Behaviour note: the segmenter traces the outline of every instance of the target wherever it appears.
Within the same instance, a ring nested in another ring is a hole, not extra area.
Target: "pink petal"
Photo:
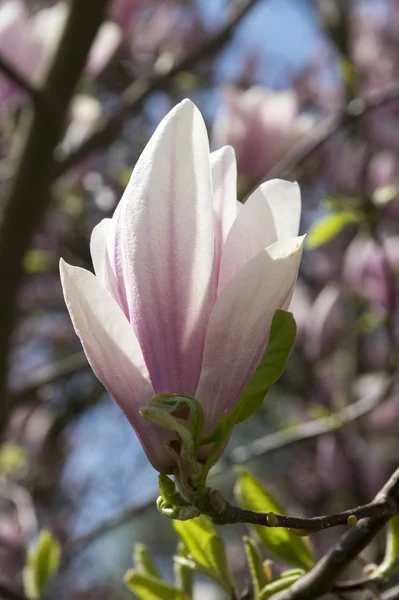
[[[201,368],[205,333],[210,311],[215,297],[213,270],[214,245],[212,192],[207,133],[201,114],[190,101],[185,100],[172,110],[160,124],[141,156],[134,170],[129,184],[114,216],[115,236],[108,249],[119,287],[125,285],[129,311],[129,317],[139,341],[156,393],[169,392],[193,395],[196,388]]]
[[[101,26],[99,30],[88,57],[87,70],[91,76],[97,76],[103,70],[118,48],[122,40],[122,32],[118,25],[110,21],[107,21]]]
[[[232,225],[237,215],[237,170],[234,149],[230,146],[225,146],[211,154],[212,181],[213,189],[213,201],[215,217],[215,274],[218,279],[222,249]]]
[[[167,472],[169,466],[165,444],[170,438],[164,430],[145,421],[138,413],[139,408],[147,404],[155,394],[152,387],[139,344],[126,318],[113,298],[92,273],[83,269],[70,266],[61,259],[60,266],[61,280],[65,299],[75,330],[81,341],[90,365],[96,375],[119,405],[134,428],[150,461],[157,470]]]
[[[301,259],[303,238],[292,238],[284,241],[278,242],[260,253],[246,264],[225,288],[217,300],[210,317],[206,338],[203,365],[196,395],[204,407],[205,417],[205,432],[209,433],[224,410],[230,410],[242,390],[252,375],[262,356],[266,345],[273,316],[276,308],[286,308],[291,300],[293,289]]]
[[[218,293],[219,294],[245,264],[264,249],[279,240],[287,239],[298,235],[301,205],[299,184],[275,179],[262,184],[248,199],[239,213],[228,235],[222,254]]]
[[[97,277],[105,288],[109,291],[118,303],[127,318],[129,313],[127,304],[125,288],[119,285],[112,270],[107,249],[108,242],[113,232],[113,223],[111,219],[105,218],[93,229],[90,241],[90,249],[94,270]]]

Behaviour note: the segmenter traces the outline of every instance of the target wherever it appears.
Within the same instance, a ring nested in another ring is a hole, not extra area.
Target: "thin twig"
[[[384,374],[380,374],[379,389],[375,393],[367,395],[330,416],[303,423],[265,436],[247,444],[234,449],[218,462],[213,469],[211,474],[216,474],[224,470],[230,465],[243,463],[268,453],[287,448],[293,445],[314,439],[337,430],[367,415],[380,405],[383,399],[388,396],[394,384],[394,378],[390,378]],[[375,373],[373,378],[378,378]]]
[[[228,458],[224,459],[213,468],[210,475],[215,475],[225,470],[232,464],[238,464],[295,444],[312,439],[330,432],[338,427],[343,427],[349,423],[368,414],[379,405],[382,399],[388,394],[394,381],[382,376],[380,384],[381,388],[378,393],[366,397],[340,411],[336,415],[302,424],[296,427],[268,435],[245,446],[237,448],[231,452]],[[71,540],[66,546],[65,555],[70,558],[84,549],[99,538],[115,528],[132,519],[155,506],[156,495],[143,502],[129,507],[98,526],[88,533]]]
[[[316,599],[332,590],[336,580],[349,565],[374,538],[377,534],[388,522],[393,515],[399,510],[399,468],[375,498],[374,503],[386,502],[391,505],[391,510],[384,514],[379,514],[361,521],[341,538],[339,542],[319,561],[315,567],[301,578],[288,589],[275,595],[273,600],[305,600]]]
[[[381,593],[381,600],[399,600],[399,584]]]
[[[60,176],[73,167],[81,160],[94,152],[106,147],[117,138],[126,119],[136,113],[142,106],[145,100],[154,92],[167,89],[172,84],[175,77],[181,72],[188,71],[205,59],[209,58],[217,53],[231,38],[236,27],[249,12],[260,0],[247,0],[238,4],[225,24],[213,35],[206,40],[198,47],[183,57],[169,69],[161,74],[154,73],[149,77],[138,79],[127,88],[121,97],[121,102],[118,110],[76,149],[66,156],[60,159],[57,166],[57,176]]]
[[[346,106],[331,117],[326,118],[318,125],[313,128],[309,134],[303,136],[277,163],[252,185],[243,191],[242,197],[246,197],[251,193],[265,180],[287,176],[297,168],[312,154],[317,150],[330,138],[341,129],[345,126],[366,116],[369,112],[382,107],[388,104],[399,100],[399,83],[395,83],[382,90],[375,92],[364,98],[354,98]]]
[[[322,516],[307,518],[295,517],[273,513],[263,513],[245,509],[239,507],[226,502],[225,506],[216,513],[214,511],[204,512],[210,516],[216,524],[220,525],[240,523],[244,523],[262,526],[272,528],[287,528],[295,530],[301,530],[305,535],[342,525],[351,525],[351,518],[354,526],[358,520],[370,517],[377,517],[387,515],[392,516],[392,503],[382,501],[380,502],[374,502],[338,513]]]
[[[41,367],[34,371],[32,375],[28,377],[28,381],[21,389],[17,389],[12,392],[13,402],[23,402],[33,394],[41,387],[72,375],[88,367],[87,358],[83,351],[79,351],[56,362]]]
[[[145,512],[150,508],[155,506],[156,497],[151,497],[151,498],[133,506],[128,507],[113,517],[110,518],[99,526],[88,533],[71,540],[65,546],[63,550],[63,560],[68,561],[99,538],[105,535],[110,531],[120,526]]]

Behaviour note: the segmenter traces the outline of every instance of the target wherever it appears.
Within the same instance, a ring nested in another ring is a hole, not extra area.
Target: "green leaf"
[[[293,575],[284,577],[280,577],[265,586],[261,591],[259,595],[259,600],[265,600],[271,597],[278,592],[288,588],[299,579],[301,575],[295,574]]]
[[[372,579],[380,577],[387,580],[399,570],[399,515],[397,515],[391,519],[388,530],[385,556],[383,561],[377,568],[372,575]]]
[[[263,357],[258,366],[254,374],[243,391],[241,393],[230,414],[230,417],[234,423],[239,423],[243,421],[260,408],[265,396],[273,384],[279,379],[283,372],[288,358],[294,343],[296,335],[296,324],[292,313],[281,310],[276,310],[273,319],[271,327],[269,341]]]
[[[37,541],[36,545],[27,552],[27,563],[23,571],[23,578],[25,594],[31,600],[39,600],[42,596],[43,591],[50,577],[58,571],[60,562],[60,545],[58,541],[49,530],[42,530]]]
[[[258,598],[260,591],[267,583],[264,571],[263,562],[256,543],[252,538],[246,536],[243,538],[244,546],[251,575],[255,598]]]
[[[23,259],[23,263],[25,272],[31,274],[44,272],[49,271],[53,264],[53,258],[51,253],[47,251],[39,249],[31,249],[26,252]]]
[[[6,442],[0,446],[0,472],[4,474],[9,474],[23,467],[27,464],[27,455],[25,450],[20,446],[12,442]]]
[[[178,561],[182,558],[187,558],[188,550],[182,542],[179,542],[178,546],[177,553],[174,558],[174,566],[175,580],[176,586],[191,599],[193,587],[193,570],[186,565]]]
[[[157,578],[161,579],[159,572],[154,563],[148,549],[145,545],[141,544],[136,544],[134,550],[133,556],[133,560],[138,572],[147,575]]]
[[[278,527],[268,527],[257,525],[252,526],[265,546],[278,558],[282,561],[307,570],[311,568],[315,562],[309,547],[302,537],[298,537],[287,529]],[[272,496],[249,471],[241,468],[238,469],[239,476],[235,488],[235,494],[241,506],[247,509],[259,512],[272,512],[278,514],[284,514],[284,510],[276,501]]]
[[[224,544],[222,539],[219,535],[216,528],[206,516],[202,515],[196,518],[186,521],[174,521],[173,524],[176,531],[183,542],[193,560],[216,574],[219,581],[229,593],[233,588],[231,575],[226,558]]]
[[[351,223],[355,223],[360,221],[363,215],[360,211],[342,211],[328,214],[314,224],[310,229],[307,235],[306,242],[308,249],[315,249],[333,239],[336,235],[342,231],[344,227]]]
[[[171,585],[161,579],[140,573],[130,568],[126,573],[124,577],[124,582],[126,586],[142,600],[190,600],[183,592]]]

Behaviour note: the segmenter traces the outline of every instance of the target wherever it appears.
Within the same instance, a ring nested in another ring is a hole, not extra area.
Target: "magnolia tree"
[[[399,2],[287,2],[244,0],[225,4],[176,0],[94,0],[44,1],[3,0],[0,5],[0,213],[0,596],[7,599],[139,597],[143,600],[184,600],[203,598],[303,600],[325,597],[399,599],[398,352],[399,196],[398,192]],[[308,52],[286,35],[274,45],[267,39],[275,29],[312,32]]]

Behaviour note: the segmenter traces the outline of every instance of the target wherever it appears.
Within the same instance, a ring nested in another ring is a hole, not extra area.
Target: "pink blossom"
[[[330,284],[325,286],[317,297],[313,305],[308,314],[305,327],[305,333],[304,350],[309,359],[314,360],[320,359],[327,356],[335,345],[339,338],[342,328],[342,314],[341,295],[340,288],[334,284]]]
[[[174,108],[159,125],[134,168],[130,181],[112,219],[105,219],[94,229],[91,240],[91,252],[96,275],[61,261],[61,277],[65,299],[75,328],[94,372],[118,403],[134,428],[153,466],[161,472],[169,472],[172,464],[164,445],[173,435],[143,419],[138,411],[158,393],[173,393],[194,396],[202,403],[205,419],[204,434],[211,432],[224,411],[229,411],[254,371],[264,351],[275,309],[289,307],[301,257],[303,237],[297,238],[300,214],[300,192],[297,184],[278,180],[269,181],[258,188],[239,211],[236,199],[236,168],[233,148],[227,146],[210,154],[206,128],[200,112],[190,101],[185,100]]]
[[[24,3],[20,0],[12,0],[0,5],[0,54],[28,80],[34,83],[39,83],[51,58],[56,50],[67,16],[67,3],[61,1],[49,8],[42,9],[31,17],[27,12]],[[121,37],[120,29],[115,23],[106,22],[101,27],[91,49],[88,59],[87,70],[90,75],[97,75],[104,67],[120,43]],[[22,94],[3,74],[0,78],[0,97],[3,107],[13,102],[21,100]]]
[[[349,289],[363,297],[376,309],[387,308],[389,300],[387,273],[383,252],[381,248],[371,239],[363,236],[358,236],[352,241],[347,250],[344,261],[343,274],[344,281]],[[392,237],[385,240],[384,245],[384,250],[389,267],[396,273],[399,268],[399,237]]]
[[[255,181],[261,179],[279,161],[310,127],[312,119],[305,115],[298,115],[298,108],[296,98],[293,91],[275,92],[260,86],[255,86],[243,92],[232,88],[225,91],[224,96],[224,103],[216,118],[213,129],[213,139],[216,146],[231,144],[236,151],[238,170],[238,174],[250,181]]]

